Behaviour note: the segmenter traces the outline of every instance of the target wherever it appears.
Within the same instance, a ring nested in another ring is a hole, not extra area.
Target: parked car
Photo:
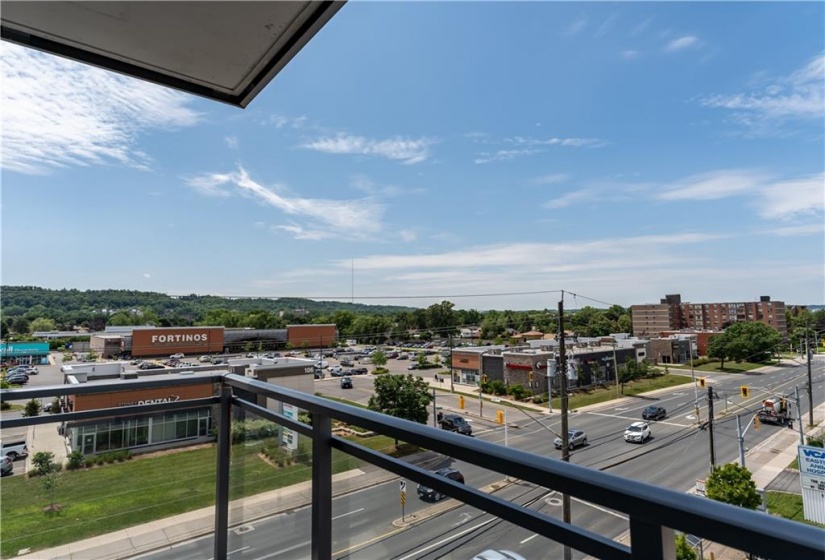
[[[364,367],[357,367],[359,368],[355,368],[352,370],[354,375],[365,375],[368,373],[368,369]]]
[[[441,428],[446,430],[459,433],[470,436],[472,435],[472,428],[462,416],[455,414],[445,414],[447,415],[442,415],[439,421]]]
[[[17,372],[19,373],[14,373],[6,376],[6,381],[11,384],[16,385],[23,385],[27,384],[29,380],[29,376],[25,374]]]
[[[399,354],[397,358],[399,360],[406,360],[410,357],[406,354]]]
[[[651,405],[645,408],[642,413],[642,418],[645,420],[660,420],[665,418],[667,414],[666,409],[660,406]]]
[[[526,558],[515,552],[507,550],[500,550],[488,549],[478,554],[471,559],[474,560],[526,560]]]
[[[204,363],[210,363],[212,360],[211,356],[207,355],[203,355],[199,357],[199,362]]]
[[[354,365],[352,361],[344,359],[340,361],[340,365],[343,367],[353,367],[353,365]]]
[[[569,449],[573,449],[578,446],[587,446],[587,437],[585,431],[574,429],[568,429],[568,443]],[[562,449],[562,439],[558,436],[554,441],[555,449]]]
[[[343,375],[343,368],[339,365],[334,365],[336,366],[331,366],[329,369],[330,374],[334,376],[338,376]]]
[[[138,365],[138,369],[144,370],[159,369],[165,369],[165,366],[164,366],[160,364],[149,362],[143,362],[139,367]]]
[[[419,484],[417,487],[417,493],[420,499],[435,502],[447,497],[447,496],[429,487]],[[443,468],[436,471],[434,474],[444,477],[459,483],[464,484],[465,480],[461,472],[452,468]]]
[[[14,440],[9,442],[0,442],[0,456],[8,457],[13,461],[17,460],[20,457],[24,457],[28,455],[28,448],[25,440]]]
[[[8,456],[3,456],[0,460],[0,476],[5,476],[13,473],[13,460]]]
[[[648,424],[644,422],[634,422],[625,430],[624,437],[625,441],[643,443],[649,439],[652,435]]]
[[[349,377],[342,377],[340,383],[341,388],[344,389],[352,389],[353,387],[352,379]]]
[[[416,363],[410,363],[407,367],[406,369],[409,370],[415,370],[419,368],[419,365]]]
[[[319,368],[314,368],[314,379],[323,379],[325,378],[325,374],[323,370]]]
[[[172,354],[170,357],[171,360],[179,360],[184,358],[186,356],[182,353],[174,353],[176,354]]]

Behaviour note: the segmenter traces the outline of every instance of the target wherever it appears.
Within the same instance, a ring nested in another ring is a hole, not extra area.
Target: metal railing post
[[[232,388],[222,384],[220,392],[220,412],[217,430],[217,448],[216,452],[217,460],[216,485],[215,528],[213,559],[218,560],[226,560],[228,545],[228,526],[229,490],[231,438],[231,400]]]
[[[630,524],[631,558],[635,560],[676,560],[675,537],[674,531],[670,528],[641,521],[631,516]]]
[[[312,533],[311,556],[312,560],[330,560],[332,553],[332,446],[331,418],[326,415],[313,415],[312,458],[312,508],[311,513]]]

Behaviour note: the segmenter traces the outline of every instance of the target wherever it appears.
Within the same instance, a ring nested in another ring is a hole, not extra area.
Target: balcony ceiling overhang
[[[79,2],[59,1],[7,1],[1,4],[2,39],[46,52],[237,106],[246,107],[343,5],[344,1],[96,1]]]

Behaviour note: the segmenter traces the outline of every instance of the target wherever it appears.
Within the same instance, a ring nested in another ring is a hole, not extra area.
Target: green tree
[[[419,423],[426,424],[428,417],[427,407],[432,401],[429,386],[421,376],[406,375],[387,375],[379,377],[374,380],[374,394],[369,398],[368,408],[381,413]]]
[[[737,361],[747,361],[760,362],[768,359],[781,343],[781,336],[777,330],[761,322],[737,322],[725,329],[724,333],[711,338],[709,349],[709,357],[725,358]]]
[[[751,472],[746,468],[734,463],[729,463],[714,469],[706,482],[706,494],[708,498],[745,508],[755,510],[761,503],[761,497],[751,476]]]
[[[381,367],[387,364],[387,357],[383,351],[375,351],[370,355],[370,359],[373,364],[378,367]]]
[[[109,326],[130,326],[136,324],[136,317],[129,313],[123,312],[117,312],[110,316],[106,322]]]
[[[26,403],[23,410],[22,415],[28,417],[39,416],[41,411],[41,405],[39,401],[33,398]]]
[[[56,330],[56,325],[54,320],[49,318],[43,317],[39,317],[30,322],[29,329],[33,332],[52,331]]]
[[[16,317],[12,324],[12,330],[18,334],[29,334],[30,330],[29,325],[29,321],[23,317]]]
[[[685,534],[680,534],[676,536],[675,544],[676,542],[676,560],[697,560],[698,556],[695,550],[691,547],[686,538]]]
[[[457,332],[458,316],[454,308],[454,303],[445,300],[440,303],[431,305],[426,310],[426,326],[436,331],[443,337],[448,334]]]

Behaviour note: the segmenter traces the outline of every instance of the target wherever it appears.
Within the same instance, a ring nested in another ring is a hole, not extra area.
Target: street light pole
[[[805,340],[806,344],[807,364],[807,389],[809,404],[809,427],[814,427],[814,414],[813,412],[814,406],[812,384],[812,358],[809,341],[809,331],[806,324]]]
[[[552,391],[551,360],[553,359],[547,359],[546,369],[546,373],[548,386],[548,413],[553,413],[552,402]]]
[[[699,402],[698,389],[696,382],[695,375],[692,353],[692,349],[691,347],[690,356],[690,360],[691,374],[693,382],[695,397],[695,402],[694,400],[695,407],[695,411],[697,418],[697,423],[701,423]]]
[[[614,371],[616,381],[617,397],[618,399],[620,390],[619,379],[619,375],[617,363],[616,350],[616,342],[614,341],[612,345]]]

